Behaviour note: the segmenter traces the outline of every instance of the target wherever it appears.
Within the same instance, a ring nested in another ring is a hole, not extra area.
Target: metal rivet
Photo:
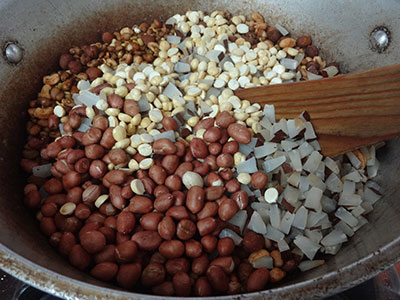
[[[380,27],[377,27],[371,32],[370,37],[370,42],[372,50],[381,53],[386,50],[390,42],[390,32],[387,28],[383,26],[378,26]]]
[[[23,51],[22,49],[17,43],[13,42],[8,42],[5,47],[4,54],[8,62],[15,64],[19,63],[22,60],[23,56]]]

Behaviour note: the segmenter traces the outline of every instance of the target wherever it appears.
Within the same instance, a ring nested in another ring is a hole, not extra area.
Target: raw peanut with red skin
[[[235,248],[235,245],[232,239],[228,237],[226,237],[219,240],[217,246],[218,251],[221,256],[227,256],[231,255]]]
[[[32,190],[27,193],[24,198],[24,202],[27,206],[31,208],[35,208],[39,206],[41,201],[41,199],[40,192],[37,190]]]
[[[72,136],[79,144],[80,142],[81,144],[82,140],[84,134],[83,132],[79,132],[77,131],[73,133]]]
[[[89,218],[88,218],[86,223],[94,222],[96,223],[103,224],[106,217],[100,213],[98,212],[93,213]]]
[[[54,247],[58,247],[58,245],[59,245],[62,234],[61,232],[55,232],[50,236],[49,241],[50,245]]]
[[[85,152],[83,150],[79,149],[71,149],[68,153],[68,154],[65,160],[66,160],[67,163],[72,164],[73,164],[80,159],[84,157],[85,157]]]
[[[178,223],[176,233],[177,237],[183,241],[188,240],[194,236],[196,232],[196,226],[192,221],[187,219],[183,219]]]
[[[109,105],[113,108],[117,108],[119,109],[123,108],[124,104],[124,100],[118,95],[114,93],[107,97],[107,101]]]
[[[40,222],[40,228],[43,233],[48,236],[52,236],[50,235],[57,231],[57,229],[53,218],[49,217],[42,217],[41,221]]]
[[[155,252],[151,257],[149,263],[154,263],[165,264],[167,261],[167,259],[158,252]]]
[[[121,187],[120,187],[117,185],[111,185],[109,189],[109,194],[112,205],[118,209],[122,210],[126,205],[126,199],[123,198],[121,194]]]
[[[106,149],[110,149],[113,147],[116,142],[114,138],[113,137],[113,129],[112,127],[108,127],[103,133],[103,135],[100,142],[100,145]]]
[[[203,208],[197,215],[198,220],[204,219],[208,217],[213,217],[217,214],[218,210],[218,204],[214,202],[206,202]]]
[[[117,232],[115,238],[116,243],[117,245],[122,243],[128,240],[130,240],[131,236],[131,234],[122,234],[124,233]]]
[[[225,187],[227,192],[230,193],[234,193],[240,190],[241,186],[240,182],[236,179],[234,178],[225,183]]]
[[[98,159],[104,156],[105,151],[103,147],[97,144],[93,144],[91,145],[85,146],[85,156],[90,159]]]
[[[185,296],[189,296],[191,292],[191,279],[187,273],[180,271],[174,275],[172,280],[174,289],[177,295],[185,297]]]
[[[204,297],[209,296],[211,296],[212,292],[212,288],[207,278],[208,277],[201,277],[197,279],[194,286],[194,292],[196,296]]]
[[[218,215],[222,221],[227,221],[229,220],[238,212],[239,208],[234,200],[228,198],[224,200],[223,200],[221,204],[219,205],[218,214]]]
[[[118,271],[118,265],[112,262],[103,262],[98,264],[91,269],[90,274],[94,277],[103,281],[109,281],[113,279],[116,275]]]
[[[187,257],[194,258],[200,257],[202,253],[202,247],[201,243],[195,240],[187,240],[189,241],[185,241],[185,254]]]
[[[166,178],[165,182],[165,186],[170,190],[173,191],[177,191],[181,190],[182,185],[182,181],[180,177],[179,176],[174,174],[175,175],[170,175]]]
[[[84,174],[88,172],[90,165],[90,160],[86,158],[81,158],[81,159],[77,161],[74,165],[74,169],[80,174]]]
[[[82,69],[82,66],[80,62],[75,60],[68,62],[68,69],[72,72],[70,73],[76,74],[80,73]]]
[[[149,212],[151,213],[144,214],[140,219],[140,223],[145,230],[150,230],[157,231],[159,224],[164,215],[158,212]]]
[[[63,188],[61,181],[55,178],[50,178],[52,179],[47,180],[44,185],[44,189],[47,193],[52,194],[57,194],[62,192]]]
[[[239,294],[241,292],[242,288],[241,284],[237,281],[235,281],[231,280],[229,283],[229,287],[227,293],[228,295],[232,295]]]
[[[205,197],[207,201],[213,201],[219,199],[223,194],[225,190],[225,188],[224,187],[216,186],[214,187],[207,187],[205,190]]]
[[[171,140],[164,138],[163,138],[155,141],[154,140],[153,146],[153,150],[155,154],[159,154],[164,155],[173,154],[177,151],[177,147],[175,145]]]
[[[234,160],[232,155],[228,153],[223,153],[219,155],[218,156],[216,159],[217,166],[223,168],[231,168],[234,164]]]
[[[197,275],[201,275],[205,273],[209,265],[209,260],[207,255],[205,254],[204,254],[199,257],[194,259],[192,263],[192,267],[191,268],[193,273]]]
[[[299,36],[301,37],[297,38],[296,43],[297,46],[302,48],[306,47],[310,45],[312,41],[310,36],[309,36],[303,35],[305,36]]]
[[[203,138],[206,142],[213,143],[217,142],[221,137],[222,136],[221,129],[217,127],[209,127],[204,133]]]
[[[223,186],[223,182],[220,176],[214,172],[212,172],[208,174],[206,178],[206,182],[208,186]]]
[[[226,129],[221,129],[221,137],[218,142],[222,145],[223,144],[224,144],[228,141],[229,137],[229,135]]]
[[[58,208],[57,204],[53,202],[51,202],[44,204],[41,208],[41,212],[44,217],[52,217],[58,212]]]
[[[188,191],[186,198],[186,207],[194,214],[198,213],[203,207],[204,205],[204,200],[205,196],[203,188],[202,188],[198,186],[192,186]]]
[[[104,249],[104,248],[106,244],[106,239],[104,235],[104,234],[99,231],[95,230],[91,231],[89,231],[82,234],[80,234],[80,242],[82,246],[88,253],[93,254],[99,252]]]
[[[84,249],[81,245],[77,244],[72,247],[72,248],[69,254],[69,260],[72,265],[77,268],[81,270],[84,270],[88,268],[91,259],[89,255]]]
[[[206,274],[207,278],[214,289],[219,292],[225,292],[228,290],[229,286],[229,279],[222,268],[219,266],[213,265],[208,268]]]
[[[254,232],[249,230],[245,235],[244,235],[242,244],[244,249],[245,250],[250,253],[252,253],[260,250],[264,248],[265,240],[263,236]]]
[[[166,193],[158,196],[156,196],[156,198],[154,202],[154,207],[157,211],[161,212],[165,212],[166,211],[172,206],[174,201],[174,197],[172,194]]]
[[[73,148],[76,144],[76,140],[71,136],[64,136],[57,140],[57,141],[62,148]]]
[[[164,117],[162,121],[161,122],[163,126],[166,131],[171,130],[176,131],[178,129],[178,125],[176,121],[176,120],[171,117]]]
[[[139,113],[140,113],[139,107],[136,101],[134,100],[125,99],[123,107],[124,114],[125,113],[133,117]]]
[[[53,142],[48,145],[47,145],[46,149],[46,153],[49,158],[56,158],[59,152],[62,151],[62,146],[57,142]]]
[[[57,204],[58,206],[62,206],[65,202],[66,204],[66,195],[64,194],[54,194],[56,195],[51,195],[46,198],[45,199],[44,203],[48,203],[53,202]]]
[[[184,254],[185,250],[184,244],[181,241],[177,240],[168,240],[170,241],[165,241],[160,244],[159,248],[159,252],[165,257],[169,259],[177,258],[182,256]]]
[[[102,214],[106,216],[111,216],[115,215],[118,211],[112,204],[113,203],[106,202],[99,207],[98,211]]]
[[[225,143],[222,149],[222,153],[227,153],[233,155],[239,150],[239,145],[237,141],[230,141],[230,142]]]
[[[249,130],[244,126],[240,124],[236,123],[231,123],[228,128],[228,132],[229,136],[239,143],[244,144],[248,144],[251,140],[251,134]]]
[[[171,193],[173,194],[175,200],[174,202],[174,206],[181,206],[185,204],[185,200],[187,192],[186,194],[181,191],[175,191]]]
[[[184,258],[176,258],[172,259],[169,259],[165,264],[166,271],[171,275],[174,275],[179,272],[188,272],[190,268],[190,265],[188,259]]]
[[[128,210],[133,213],[137,213],[144,214],[152,211],[153,209],[153,204],[152,200],[146,197],[142,196],[134,196],[130,201],[130,203],[128,207]]]
[[[166,213],[166,216],[169,216],[173,218],[173,219],[180,220],[189,218],[189,215],[185,207],[183,206],[174,206],[170,208],[169,208]]]
[[[251,184],[254,189],[261,189],[265,187],[268,182],[268,177],[265,173],[258,171],[251,175]]]
[[[224,128],[228,128],[230,124],[235,123],[236,121],[234,117],[229,114],[229,112],[225,111],[223,111],[218,114],[215,121],[217,126]]]
[[[197,227],[200,235],[203,236],[207,235],[213,232],[215,229],[217,225],[217,223],[215,219],[211,217],[207,217],[207,218],[202,219],[197,222]]]
[[[279,30],[274,27],[270,26],[268,26],[266,34],[267,34],[267,38],[273,42],[273,43],[277,43],[278,41],[282,36],[282,35]]]
[[[87,232],[95,230],[98,230],[101,226],[101,224],[97,222],[89,222],[84,225],[79,232],[79,236],[78,234],[79,239],[81,239],[81,235],[82,236]]]
[[[74,216],[72,216],[65,219],[65,224],[64,231],[75,233],[76,233],[79,231],[82,226],[82,224],[81,220],[80,220]]]
[[[106,238],[106,243],[109,244],[114,244],[115,242],[116,233],[114,229],[104,226],[97,229],[102,233],[103,233]]]
[[[170,281],[166,281],[162,283],[153,287],[152,286],[152,291],[155,295],[166,296],[173,296],[175,293],[172,282]]]
[[[137,253],[137,243],[131,240],[128,240],[117,245],[114,252],[115,258],[118,263],[125,263],[132,262]]]
[[[149,177],[157,184],[160,185],[164,184],[165,180],[166,180],[167,174],[163,167],[157,165],[153,165],[149,170],[148,175],[149,173]]]
[[[103,177],[106,173],[107,171],[107,167],[104,162],[103,162],[100,160],[95,160],[91,162],[89,169],[89,173],[91,177],[95,179],[99,179]]]
[[[86,74],[87,74],[90,80],[91,81],[92,81],[97,78],[101,76],[103,75],[101,74],[103,74],[101,70],[95,67],[91,67],[86,70]]]
[[[83,191],[82,196],[82,201],[85,203],[91,203],[95,201],[101,194],[101,190],[99,185],[91,184],[93,185],[91,185]]]
[[[210,266],[215,265],[222,267],[225,273],[228,274],[232,273],[235,267],[235,264],[231,256],[224,256],[222,257],[218,257],[211,261]]]
[[[312,58],[318,55],[319,51],[317,47],[314,45],[308,45],[305,52],[307,56]]]
[[[116,228],[118,232],[125,234],[132,232],[134,230],[135,226],[136,219],[134,214],[128,211],[123,211],[117,216],[116,223]]]
[[[190,150],[194,158],[203,158],[207,157],[208,153],[208,148],[204,141],[202,139],[198,138],[193,138],[190,143]]]
[[[209,128],[213,126],[214,126],[215,119],[213,118],[207,118],[199,121],[194,128],[194,131],[197,132],[198,130],[203,128],[207,130]]]
[[[192,171],[193,169],[193,164],[190,162],[184,162],[178,166],[175,172],[175,175],[180,176],[178,177],[182,178],[184,174],[188,171]]]
[[[152,263],[147,265],[145,269],[143,271],[141,277],[141,284],[146,287],[151,287],[160,284],[164,282],[166,273],[163,265],[154,263]]]
[[[69,232],[64,232],[61,237],[58,247],[59,252],[63,255],[66,256],[68,256],[72,249],[77,243],[77,241],[73,233]]]
[[[102,135],[102,131],[98,128],[92,128],[94,127],[90,128],[84,133],[84,134],[82,138],[82,145],[87,146],[89,145],[98,143],[101,139]]]
[[[144,186],[145,190],[146,193],[151,195],[152,194],[153,194],[155,187],[156,189],[156,184],[151,178],[147,177],[142,177],[141,180]]]
[[[171,240],[175,234],[176,230],[176,226],[172,218],[168,216],[165,216],[160,222],[158,225],[158,232],[161,237],[166,240]]]
[[[124,288],[129,289],[130,289],[135,286],[135,285],[138,281],[141,275],[142,268],[141,264],[137,263],[133,263],[129,264],[123,264],[119,266],[119,270],[117,274],[117,278],[116,278],[118,285]]]
[[[129,185],[124,186],[121,190],[121,196],[125,199],[129,199],[133,197],[134,195],[134,194],[132,190]]]
[[[116,219],[118,219],[114,216],[110,216],[106,218],[103,224],[105,224],[103,225],[112,229],[116,230]]]
[[[163,157],[161,165],[167,173],[169,175],[173,174],[177,168],[179,164],[179,157],[176,155],[175,155],[169,154],[171,155],[166,155]]]
[[[60,56],[59,63],[60,67],[64,70],[68,69],[68,64],[74,59],[72,55],[68,53],[67,54],[63,54]]]
[[[195,172],[202,176],[203,177],[207,175],[209,173],[210,167],[208,164],[203,162],[203,163],[198,164],[194,169],[193,172]]]
[[[253,292],[258,291],[264,289],[267,283],[269,282],[270,276],[268,269],[265,266],[254,271],[249,277],[247,281],[247,291],[249,292]]]
[[[239,208],[241,210],[246,208],[248,204],[248,195],[246,191],[241,190],[236,192],[235,192],[232,197],[232,200],[234,200]]]
[[[222,149],[222,145],[219,143],[215,142],[208,145],[208,150],[210,154],[216,156],[221,153]]]
[[[132,236],[131,240],[135,241],[139,247],[140,249],[149,251],[157,249],[161,243],[161,238],[159,234],[155,231],[139,231],[141,232],[137,232]]]
[[[93,118],[92,123],[92,128],[97,128],[101,130],[102,132],[106,130],[108,127],[108,119],[101,115],[97,115]]]
[[[254,269],[250,263],[246,260],[246,262],[243,262],[239,264],[237,273],[239,277],[239,280],[244,284],[246,283],[251,274],[254,270]]]
[[[128,161],[127,156],[125,151],[121,149],[113,149],[108,152],[108,155],[111,162],[112,163],[116,165],[123,164],[127,163]]]
[[[218,241],[216,237],[211,235],[207,235],[203,237],[202,236],[201,243],[203,247],[206,252],[211,253],[216,249],[217,245],[217,241]]]

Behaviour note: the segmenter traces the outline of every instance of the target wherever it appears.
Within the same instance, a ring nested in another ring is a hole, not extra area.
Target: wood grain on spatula
[[[308,112],[317,135],[324,155],[333,156],[349,151],[362,146],[393,138],[400,135],[400,64],[398,64],[363,72],[341,75],[335,77],[318,80],[273,85],[239,90],[234,93],[242,99],[246,99],[253,103],[268,104],[274,104],[277,119],[286,118],[295,118],[304,111]]]

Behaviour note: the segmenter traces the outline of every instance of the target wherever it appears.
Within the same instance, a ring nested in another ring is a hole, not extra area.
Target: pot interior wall
[[[400,21],[396,13],[400,10],[400,1],[337,1],[333,2],[308,0],[300,1],[279,0],[261,1],[203,1],[188,0],[184,1],[101,1],[27,1],[6,1],[0,3],[0,45],[9,40],[17,40],[25,51],[24,61],[13,67],[0,58],[0,127],[0,240],[1,244],[0,253],[13,252],[38,265],[62,275],[89,283],[102,284],[73,268],[49,246],[46,238],[40,233],[36,219],[24,206],[22,200],[23,175],[19,168],[20,155],[25,137],[26,108],[29,100],[34,98],[39,89],[42,76],[56,69],[59,55],[71,46],[100,40],[101,33],[157,17],[162,19],[177,12],[196,9],[210,12],[214,10],[228,10],[234,13],[248,14],[253,10],[263,14],[270,25],[280,23],[296,35],[310,34],[322,50],[322,55],[339,63],[344,71],[357,71],[397,63],[400,57],[393,49],[399,49],[399,30],[392,32],[392,44],[383,55],[369,50],[368,34],[378,25],[385,25],[392,29],[400,29]],[[379,180],[385,188],[385,195],[369,218],[370,222],[348,242],[337,256],[330,258],[325,266],[301,275],[294,280],[283,284],[287,288],[294,282],[301,283],[311,279],[320,278],[311,285],[304,287],[298,296],[308,292],[319,295],[332,292],[340,286],[344,288],[353,284],[357,278],[361,280],[373,275],[378,269],[393,261],[399,252],[398,234],[394,228],[400,228],[400,191],[399,178],[400,162],[396,156],[400,148],[400,140],[394,140],[380,153],[381,169]],[[0,266],[17,274],[27,281],[48,289],[45,284],[40,285],[40,274],[32,274],[20,264],[15,265],[14,259],[2,259]],[[53,291],[62,294],[64,284],[53,287]],[[331,275],[336,270],[344,271],[342,275]],[[276,292],[275,296],[286,295],[283,290]],[[328,273],[329,281],[320,277]],[[391,242],[389,251],[383,247]]]

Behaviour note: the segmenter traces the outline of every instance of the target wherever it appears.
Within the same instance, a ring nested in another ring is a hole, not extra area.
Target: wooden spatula
[[[325,79],[267,86],[240,90],[234,93],[242,99],[246,99],[253,103],[268,104],[274,104],[277,119],[286,118],[294,118],[304,111],[308,112],[317,135],[324,155],[334,156],[362,146],[393,138],[400,135],[400,64],[397,64],[368,71],[343,75]]]

